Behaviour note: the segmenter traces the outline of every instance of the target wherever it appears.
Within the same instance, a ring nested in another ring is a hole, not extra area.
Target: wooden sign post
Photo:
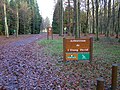
[[[91,63],[92,59],[93,47],[93,39],[92,38],[80,39],[68,39],[64,38],[63,41],[63,52],[64,56],[63,57],[64,61],[71,60],[84,60],[82,61],[90,60]]]
[[[53,41],[53,34],[52,27],[48,27],[47,30],[47,38],[48,40],[50,35]]]

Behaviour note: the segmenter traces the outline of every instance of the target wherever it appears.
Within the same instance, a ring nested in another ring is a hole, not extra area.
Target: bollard
[[[117,64],[113,64],[112,67],[112,82],[111,80],[112,84],[112,90],[116,90],[117,88],[117,73],[118,65]]]
[[[105,90],[104,85],[104,79],[102,78],[98,78],[97,81],[97,89],[95,90]]]

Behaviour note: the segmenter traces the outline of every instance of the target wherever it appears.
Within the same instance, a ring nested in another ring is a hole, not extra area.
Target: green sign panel
[[[78,53],[78,60],[89,60],[90,58],[90,53]]]

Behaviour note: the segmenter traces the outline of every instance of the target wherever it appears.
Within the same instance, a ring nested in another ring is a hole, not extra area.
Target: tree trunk
[[[98,0],[96,0],[96,40],[99,40],[99,35],[98,37],[99,32],[98,21],[98,11],[99,5],[98,4]]]
[[[120,24],[120,2],[119,2],[118,15],[118,27],[116,33],[116,38],[119,38]]]
[[[70,19],[70,15],[71,11],[70,6],[70,0],[68,0],[68,11],[69,9],[68,14],[68,36],[71,32],[71,27],[70,22],[71,24]]]
[[[35,28],[35,13],[33,5],[32,8],[32,25],[31,34],[34,34]]]
[[[78,24],[79,33],[78,37],[80,38],[81,29],[80,18],[80,0],[78,0],[78,22],[79,26]]]
[[[73,24],[73,36],[76,36],[76,0],[74,0],[74,11]]]
[[[76,38],[80,37],[79,36],[79,13],[78,9],[79,11],[78,4],[78,0],[76,2],[76,12],[77,10],[76,14],[77,18],[76,16]]]
[[[99,29],[101,35],[103,31],[102,30],[102,12],[100,8],[100,17],[99,21],[100,19],[99,24]]]
[[[111,22],[110,24],[111,20],[111,0],[109,0],[108,5],[108,16],[107,29],[107,37],[109,37],[110,30],[110,26]]]
[[[79,0],[74,0],[74,26],[75,38],[78,38],[79,36],[79,31],[80,33],[79,28],[79,11],[78,4],[79,6],[78,1]]]
[[[61,34],[63,37],[63,0],[61,0]]]
[[[61,10],[60,5],[60,1],[58,0],[59,8],[59,36],[61,36]]]
[[[86,27],[85,36],[89,28],[88,27],[89,14],[89,0],[87,0],[87,18],[86,23]]]
[[[92,26],[93,30],[92,33],[95,34],[95,23],[94,10],[94,1],[92,0],[92,11],[93,21],[91,22],[93,22]]]
[[[18,37],[19,25],[19,17],[18,6],[17,7],[17,28],[16,33],[16,37]]]
[[[104,0],[104,33],[106,36],[107,23],[106,25],[107,19],[107,0]]]
[[[8,27],[7,20],[6,9],[6,5],[4,1],[4,14],[5,26],[5,34],[8,38],[9,36]]]
[[[99,15],[100,19],[99,17],[99,30],[100,34],[103,34],[103,27],[102,22],[103,24],[103,20],[102,17],[103,19],[102,8],[102,2],[100,2],[100,6]]]
[[[59,5],[60,11],[59,15],[60,13],[60,15],[59,19],[60,17],[60,36],[63,36],[63,4],[62,0],[60,0],[59,4],[60,6]]]
[[[112,19],[113,24],[112,22],[113,25],[112,26],[112,35],[114,35],[115,29],[115,1],[113,0],[113,4],[112,15],[113,19],[112,17],[113,21]]]

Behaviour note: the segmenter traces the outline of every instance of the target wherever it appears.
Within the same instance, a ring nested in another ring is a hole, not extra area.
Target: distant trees
[[[91,0],[92,2],[92,9],[91,7],[93,18],[93,22],[92,26],[93,30],[94,31],[92,32],[97,34],[97,38],[98,40],[98,36],[99,34],[103,34],[107,37],[109,37],[111,35],[115,35],[116,32],[116,36],[117,35],[116,31],[120,29],[119,27],[119,29],[117,28],[119,25],[117,21],[118,21],[118,18],[116,18],[120,15],[117,15],[119,11],[118,12],[119,3],[118,5],[119,1],[118,3],[119,0],[95,0],[96,1],[94,2],[94,0]],[[94,3],[95,4],[96,8],[94,7]],[[96,20],[94,21],[94,20],[96,17]],[[95,24],[94,22],[95,22],[97,23]],[[119,30],[118,33],[119,35]],[[90,2],[89,4],[91,4]],[[94,18],[94,14],[95,16]],[[95,26],[97,27],[94,27]]]
[[[111,0],[109,0],[108,3],[108,14],[107,27],[107,31],[106,36],[109,37],[111,24],[111,18],[112,20],[111,15]]]
[[[119,37],[120,29],[120,1],[118,0],[65,0],[63,3],[65,8],[64,9],[64,27],[67,27],[68,33],[72,33],[72,35],[76,35],[79,36],[78,34],[82,33],[83,34],[91,33],[96,34],[96,38],[98,41],[99,37],[99,34],[103,34],[107,37],[109,37],[111,35],[116,35],[116,39],[117,38]],[[58,31],[59,29],[59,20],[61,16],[59,16],[59,0],[58,1],[55,8],[53,19],[53,28],[54,32]],[[69,3],[74,2],[71,4]],[[81,13],[80,14],[80,15],[77,14]],[[58,34],[60,32],[59,30]],[[67,6],[66,4],[67,2]],[[80,21],[79,19],[80,17]],[[79,25],[79,29],[78,27]]]
[[[44,21],[44,24],[45,28],[49,27],[50,25],[50,21],[48,17],[46,17]]]
[[[40,32],[40,27],[42,20],[42,18],[39,12],[39,10],[38,5],[36,0],[1,0],[0,3],[0,17],[1,15],[0,22],[0,34],[4,34],[8,36],[6,37],[9,37],[9,34],[13,34],[15,33],[17,37],[19,33],[20,34],[36,34]],[[4,23],[3,21],[4,19]]]
[[[74,10],[72,9],[74,9],[69,3],[68,5],[65,9],[64,14],[64,28],[65,26],[69,35],[74,33],[73,32],[74,30],[73,29],[74,25],[73,27],[74,15]]]
[[[20,34],[25,34],[32,33],[33,35],[33,28],[29,27],[31,26],[30,23],[31,25],[32,14],[31,16],[32,13],[30,9],[30,6],[29,8],[27,2],[21,1],[23,2],[19,4],[19,15],[20,29],[19,27],[20,31]],[[18,21],[17,20],[17,22],[18,22]],[[22,30],[21,31],[21,29],[22,29]],[[34,30],[35,30],[35,29],[34,28]]]

